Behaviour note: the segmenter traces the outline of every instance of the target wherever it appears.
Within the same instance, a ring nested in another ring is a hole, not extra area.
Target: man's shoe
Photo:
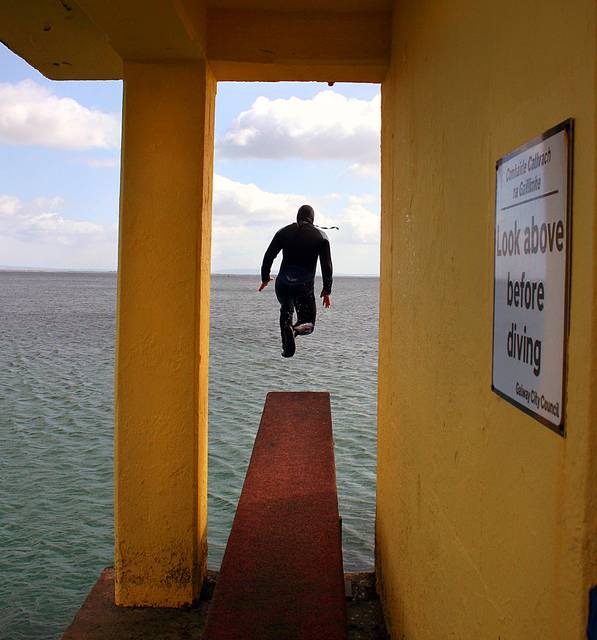
[[[295,352],[295,344],[294,333],[293,329],[289,324],[282,329],[282,347],[283,345],[282,357],[289,358],[294,356]]]
[[[306,322],[294,325],[294,335],[308,335],[312,333],[314,329],[314,324],[310,322]]]

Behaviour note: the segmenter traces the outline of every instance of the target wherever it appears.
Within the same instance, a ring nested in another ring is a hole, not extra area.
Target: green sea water
[[[54,639],[61,636],[102,569],[113,564],[113,393],[116,278],[115,274],[0,272],[0,640]],[[274,390],[326,390],[331,392],[339,499],[343,525],[343,552],[346,571],[372,568],[375,478],[378,278],[336,278],[330,311],[320,309],[315,334],[297,340],[297,355],[292,359],[281,359],[276,301],[272,285],[258,295],[256,276],[219,276],[212,277],[209,397],[209,567],[219,568],[267,391]]]

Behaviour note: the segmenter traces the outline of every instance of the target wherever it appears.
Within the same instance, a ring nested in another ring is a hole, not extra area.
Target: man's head
[[[309,205],[303,205],[298,209],[297,216],[297,222],[300,226],[306,223],[313,224],[314,220],[314,212],[313,208]]]

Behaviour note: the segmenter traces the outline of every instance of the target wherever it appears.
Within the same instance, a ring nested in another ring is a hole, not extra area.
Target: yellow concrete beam
[[[0,3],[0,40],[47,77],[55,80],[82,79],[122,79],[122,60],[172,60],[205,58],[206,0],[128,0],[124,1],[88,0],[6,0]]]
[[[122,77],[122,60],[110,45],[104,34],[89,18],[76,3],[70,1],[42,0],[3,0],[0,4],[0,40],[13,51],[26,60],[48,78],[57,80],[72,79],[116,79]]]
[[[207,59],[218,80],[301,80],[381,82],[388,68],[391,41],[389,0],[370,0],[361,4],[349,3],[342,12],[337,2],[331,0],[315,7],[313,2],[295,2],[281,10],[271,9],[281,4],[269,2],[238,3],[242,8],[207,8],[207,0],[29,0],[25,2],[7,0],[0,4],[0,40],[51,79],[114,79],[122,77],[122,60],[149,61]],[[294,6],[302,10],[289,11]]]
[[[105,34],[115,51],[125,60],[147,61],[203,58],[205,51],[205,22],[206,0],[76,0],[82,9]]]
[[[175,63],[125,63],[124,112],[118,288],[115,461],[115,535],[116,603],[122,605],[179,606],[192,602],[197,595],[206,566],[207,494],[207,369],[209,336],[209,291],[213,134],[215,82],[205,62],[188,61]]]
[[[208,0],[209,9],[239,9],[255,11],[315,11],[358,12],[391,11],[395,0]]]
[[[217,80],[264,80],[268,81],[287,80],[382,82],[388,66],[391,42],[391,25],[390,14],[385,12],[301,12],[222,10],[209,10],[208,15],[208,27],[207,56]]]

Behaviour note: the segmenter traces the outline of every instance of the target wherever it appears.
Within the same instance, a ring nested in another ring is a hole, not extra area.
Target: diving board
[[[347,640],[347,628],[341,542],[341,531],[337,499],[330,402],[329,393],[303,392],[270,392],[267,397],[252,455],[224,556],[220,574],[210,607],[203,639],[208,640]]]

